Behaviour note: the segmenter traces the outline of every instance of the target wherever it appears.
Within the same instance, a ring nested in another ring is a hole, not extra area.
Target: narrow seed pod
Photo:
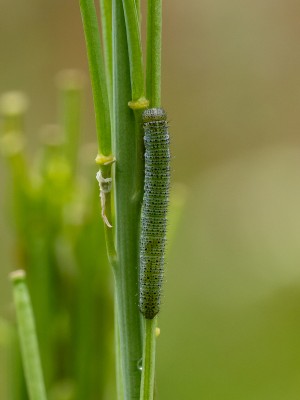
[[[169,197],[170,177],[170,160],[169,137],[166,112],[160,108],[152,108],[145,110],[142,117],[143,121],[145,150],[145,171],[144,194],[141,217],[140,263],[139,292],[139,309],[146,319],[153,319],[159,311],[160,307],[162,286],[164,274],[167,215]]]

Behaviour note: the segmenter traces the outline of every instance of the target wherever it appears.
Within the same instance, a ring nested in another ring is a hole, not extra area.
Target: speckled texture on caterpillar
[[[166,112],[160,108],[151,108],[143,112],[143,119],[145,151],[145,170],[144,193],[141,218],[140,263],[139,294],[139,307],[142,314],[148,319],[153,319],[160,309],[162,285],[164,277],[165,252],[168,204],[169,198],[170,176],[170,161],[169,138]]]

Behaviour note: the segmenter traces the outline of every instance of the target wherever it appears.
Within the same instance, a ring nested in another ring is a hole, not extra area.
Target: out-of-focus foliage
[[[93,170],[92,163],[82,158],[78,164],[79,138],[81,124],[82,82],[81,75],[73,70],[59,75],[58,83],[60,88],[60,109],[59,124],[45,126],[40,133],[40,146],[35,154],[30,154],[30,163],[27,155],[24,119],[28,100],[22,93],[14,92],[3,94],[0,100],[1,114],[1,130],[0,139],[2,156],[5,160],[8,168],[8,186],[6,209],[13,225],[12,257],[6,256],[6,263],[13,269],[26,269],[35,318],[44,375],[49,398],[53,400],[94,399],[113,395],[113,342],[112,327],[113,315],[111,277],[107,262],[104,235],[100,215],[100,208],[96,180],[91,181],[89,177]],[[8,381],[2,385],[9,392],[8,399],[27,399],[19,353],[19,347],[11,314],[7,312],[6,318],[1,325],[1,348],[10,360],[4,368]]]
[[[300,142],[299,137],[300,114],[299,77],[300,66],[299,25],[300,3],[294,0],[278,1],[193,1],[165,0],[164,5],[163,83],[163,105],[168,111],[173,152],[174,179],[185,183],[188,188],[188,202],[169,259],[165,289],[165,299],[159,321],[161,332],[158,342],[157,383],[159,396],[163,399],[195,399],[196,392],[205,400],[295,400],[299,398],[298,367],[299,308],[300,294],[299,210],[300,206],[299,165]],[[36,129],[45,121],[54,119],[55,103],[51,77],[64,67],[85,68],[85,57],[79,11],[74,1],[58,2],[45,0],[31,4],[4,0],[0,16],[1,92],[12,89],[26,90],[33,102],[28,114],[29,138],[30,147],[36,148]],[[10,259],[6,248],[12,235],[7,216],[1,211],[2,260]],[[7,314],[7,269],[4,264],[1,274],[1,308],[3,317]],[[89,112],[84,131],[84,139],[95,137],[91,102],[89,94],[87,100]]]

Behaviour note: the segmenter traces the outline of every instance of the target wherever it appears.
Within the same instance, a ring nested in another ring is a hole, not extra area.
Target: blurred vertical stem
[[[20,347],[20,343],[17,330],[15,329],[12,333],[11,338],[9,358],[10,361],[8,374],[10,379],[9,380],[9,391],[10,395],[8,398],[12,400],[28,400],[27,389],[25,380],[24,375]]]
[[[161,53],[162,19],[162,0],[148,0],[147,29],[147,68],[146,77],[147,97],[150,103],[150,107],[161,107]],[[157,316],[151,320],[144,319],[144,340],[143,355],[142,374],[140,400],[153,400],[154,392],[155,365],[156,345],[156,336],[155,334],[157,322]]]
[[[2,95],[0,99],[1,127],[0,148],[2,154],[7,161],[10,171],[10,179],[13,191],[12,202],[16,233],[15,256],[15,262],[19,268],[25,268],[30,246],[27,241],[28,237],[29,215],[28,211],[29,207],[29,200],[28,196],[31,189],[28,166],[25,157],[24,149],[25,145],[24,136],[24,123],[25,115],[28,105],[28,100],[25,94],[21,92],[7,92]],[[11,382],[11,395],[14,400],[28,399],[23,369],[17,332],[14,332],[11,339],[11,369],[10,373],[12,377]]]
[[[70,70],[60,72],[57,78],[57,83],[60,90],[60,118],[65,140],[64,147],[66,157],[70,164],[73,177],[76,170],[80,130],[80,125],[81,107],[83,87],[83,75],[78,71]]]
[[[115,178],[116,236],[116,243],[118,258],[118,262],[115,275],[116,287],[117,313],[119,330],[121,363],[121,368],[123,380],[123,385],[117,385],[123,387],[124,393],[122,400],[139,400],[140,382],[141,375],[138,364],[142,356],[142,344],[140,318],[137,302],[138,296],[138,269],[139,257],[138,248],[139,238],[140,208],[142,199],[143,179],[143,171],[141,167],[142,153],[142,137],[140,133],[140,127],[137,131],[134,114],[127,104],[131,96],[131,89],[129,55],[123,7],[121,0],[113,0],[113,71],[114,93],[113,110],[114,142],[116,159]]]
[[[74,325],[76,341],[76,399],[94,399],[96,392],[99,399],[105,398],[105,394],[109,387],[108,382],[108,377],[111,372],[112,355],[111,350],[111,335],[113,327],[113,316],[112,297],[110,292],[111,286],[111,271],[108,265],[105,252],[105,241],[103,228],[99,219],[94,217],[99,209],[99,200],[97,194],[98,189],[95,183],[87,199],[83,199],[87,206],[80,230],[74,244],[79,276],[78,283],[78,298],[76,320]]]
[[[30,400],[46,400],[46,392],[44,384],[39,353],[34,320],[30,299],[25,280],[25,272],[21,270],[11,273],[11,279],[13,283],[13,288],[14,300],[16,309],[21,350],[25,374]]]
[[[0,110],[3,117],[2,124],[2,132],[23,132],[24,128],[24,121],[25,113],[28,108],[28,99],[26,95],[22,92],[15,91],[11,91],[3,94],[0,99]]]
[[[135,0],[135,1],[137,12],[139,22],[141,19],[141,1],[139,0]]]
[[[25,158],[24,149],[25,142],[23,133],[24,131],[24,123],[25,115],[28,105],[28,98],[21,92],[7,92],[2,95],[0,99],[0,106],[1,120],[2,124],[1,129],[0,147],[2,155],[6,158],[9,163],[14,192],[13,201],[14,210],[16,222],[16,227],[18,231],[17,253],[20,261],[24,259],[24,243],[28,227],[27,224],[27,215],[26,211],[28,204],[28,194],[31,186],[29,176],[28,166]]]

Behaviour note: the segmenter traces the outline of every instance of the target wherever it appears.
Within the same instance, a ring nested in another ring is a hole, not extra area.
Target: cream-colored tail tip
[[[17,270],[10,273],[9,276],[12,282],[16,283],[17,282],[24,281],[26,277],[26,273],[25,271],[20,269],[21,270]]]

